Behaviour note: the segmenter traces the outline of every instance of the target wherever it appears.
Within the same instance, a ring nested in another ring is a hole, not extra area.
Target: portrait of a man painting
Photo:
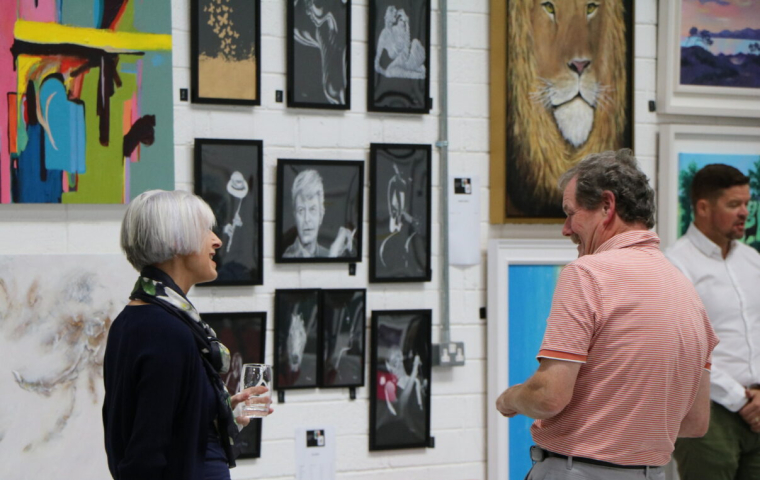
[[[527,0],[492,1],[491,102],[491,175],[493,186],[491,193],[491,219],[492,223],[549,221],[562,217],[561,194],[556,185],[559,176],[589,153],[632,146],[632,128],[633,0],[612,0],[601,2],[589,2],[585,0],[547,1]]]
[[[362,214],[364,172],[363,161],[278,159],[277,173],[275,263],[354,262],[361,260]]]

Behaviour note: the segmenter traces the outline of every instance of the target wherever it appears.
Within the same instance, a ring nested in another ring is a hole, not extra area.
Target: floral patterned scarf
[[[235,442],[239,429],[232,410],[230,395],[220,375],[226,373],[230,365],[230,352],[217,338],[213,329],[202,320],[198,312],[179,287],[168,274],[153,266],[147,266],[142,270],[129,299],[137,299],[160,306],[173,315],[181,319],[191,330],[201,355],[204,367],[216,394],[218,415],[216,421],[222,446],[227,456],[229,467],[233,468],[238,454]]]

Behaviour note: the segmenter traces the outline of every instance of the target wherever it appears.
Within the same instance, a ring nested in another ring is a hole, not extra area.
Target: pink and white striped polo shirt
[[[543,448],[561,454],[591,458],[622,465],[664,465],[669,461],[681,422],[694,403],[703,369],[710,369],[711,353],[718,341],[700,299],[690,282],[660,253],[658,236],[651,231],[637,230],[617,235],[600,246],[594,254],[581,257],[564,267],[558,281],[539,358],[551,358],[582,363],[570,403],[561,413],[547,420],[537,420],[532,427],[533,439]]]

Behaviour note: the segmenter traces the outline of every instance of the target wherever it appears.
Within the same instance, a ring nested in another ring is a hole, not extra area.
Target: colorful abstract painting
[[[0,256],[0,349],[2,361],[0,372],[0,462],[2,479],[40,479],[51,478],[96,479],[110,478],[105,453],[101,410],[104,396],[102,368],[107,335],[110,325],[126,303],[137,274],[122,255],[22,255],[18,256]]]
[[[126,203],[140,193],[154,188],[173,189],[172,51],[170,2],[145,2],[139,0],[0,0],[0,173],[0,203]]]
[[[737,0],[682,0],[681,9],[681,55],[680,84],[687,85],[719,86],[727,87],[760,88],[760,5],[757,1]]]
[[[684,235],[693,220],[693,214],[690,195],[691,184],[695,174],[702,168],[709,164],[720,163],[733,166],[750,178],[750,187],[751,199],[748,207],[749,215],[745,223],[745,234],[741,241],[760,251],[760,233],[757,228],[760,221],[760,155],[716,154],[702,154],[680,153],[678,167],[679,174],[678,187],[678,228],[677,233],[678,237]]]
[[[509,329],[509,384],[513,385],[525,382],[538,368],[536,357],[542,341],[551,307],[554,290],[563,265],[508,265]],[[525,478],[532,465],[528,454],[530,446],[534,444],[530,431],[533,420],[523,415],[517,415],[509,420],[509,478],[514,479]]]

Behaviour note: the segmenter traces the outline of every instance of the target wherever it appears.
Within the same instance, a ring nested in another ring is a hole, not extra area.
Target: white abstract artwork
[[[108,329],[127,301],[138,274],[121,255],[22,255],[18,256],[0,256],[0,350],[3,359],[0,365],[0,462],[4,479],[76,478],[82,480],[110,478],[105,454],[101,411],[104,393],[102,369]]]

